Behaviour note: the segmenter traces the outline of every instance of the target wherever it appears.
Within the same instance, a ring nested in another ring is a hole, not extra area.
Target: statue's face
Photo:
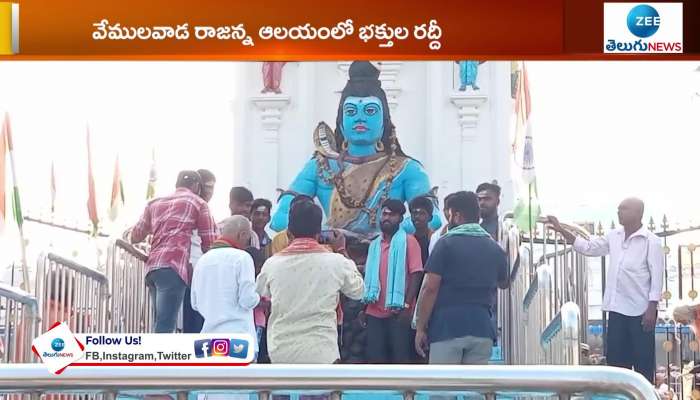
[[[381,139],[383,132],[383,110],[381,100],[375,96],[363,97],[355,97],[351,96],[346,98],[343,104],[343,112],[342,129],[345,140],[353,144],[360,145],[372,145],[376,143]]]

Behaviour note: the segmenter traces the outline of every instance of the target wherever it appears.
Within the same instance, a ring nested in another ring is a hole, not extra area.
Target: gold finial
[[[661,226],[664,231],[666,231],[669,227],[668,219],[666,215],[667,214],[664,214],[662,220],[662,224]]]
[[[655,225],[653,217],[650,217],[649,221],[648,228],[650,231],[654,232],[656,228]]]
[[[700,345],[697,340],[694,340],[689,343],[689,349],[694,352],[698,352],[699,349],[700,351]]]
[[[597,230],[597,235],[599,236],[603,236],[604,234],[604,232],[603,227],[601,222],[599,220]]]

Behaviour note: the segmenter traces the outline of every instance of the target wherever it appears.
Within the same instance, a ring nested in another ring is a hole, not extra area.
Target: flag
[[[155,155],[155,150],[153,147],[152,152],[152,161],[150,170],[146,198],[148,200],[155,198],[156,186],[157,176],[156,172]]]
[[[90,132],[88,127],[87,132],[87,143],[88,165],[88,199],[87,204],[88,214],[93,226],[93,235],[96,235],[98,231],[98,227],[99,219],[97,213],[97,208],[95,191],[95,187],[92,164],[91,144],[90,139]]]
[[[541,209],[537,197],[536,179],[532,139],[531,106],[528,77],[524,62],[520,66],[520,72],[517,76],[514,130],[512,151],[514,160],[515,174],[514,181],[518,183],[518,198],[514,212],[515,223],[522,231],[532,231],[541,213]]]
[[[6,131],[5,124],[3,124],[2,130],[0,133],[0,233],[4,232],[6,217],[6,181],[5,183],[6,175],[6,155],[7,151],[6,138]]]
[[[22,289],[26,291],[30,290],[29,285],[30,281],[26,253],[26,242],[24,238],[23,227],[23,218],[17,179],[16,169],[14,161],[13,144],[9,118],[9,114],[6,112],[4,122],[2,128],[2,134],[6,147],[12,173],[11,177],[13,182],[12,201],[13,215],[17,224],[18,228],[20,242],[20,246],[22,254],[22,275],[23,279],[21,285]],[[5,153],[3,145],[3,159]],[[3,185],[3,198],[4,196],[4,183]],[[4,176],[4,171],[2,175]]]
[[[16,172],[14,167],[13,152],[13,144],[9,118],[9,114],[6,112],[3,128],[3,134],[7,149],[7,153],[10,158],[10,165],[12,169],[13,184],[12,197],[12,204],[13,216],[18,227],[21,229],[23,222],[23,217],[21,207],[20,196],[16,176]]]
[[[119,163],[119,157],[117,156],[114,169],[112,186],[112,190],[110,202],[110,209],[109,216],[111,221],[113,222],[117,219],[119,212],[120,208],[124,205],[125,200],[124,195],[123,185],[120,174]]]
[[[50,185],[51,199],[51,213],[53,214],[55,211],[56,189],[55,171],[53,162],[52,160],[51,169]]]

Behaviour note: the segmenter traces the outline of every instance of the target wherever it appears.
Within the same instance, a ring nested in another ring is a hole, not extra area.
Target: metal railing
[[[561,237],[548,229],[543,218],[538,221],[531,238],[529,233],[522,234],[513,223],[511,215],[506,215],[502,225],[501,243],[507,253],[511,270],[511,287],[500,295],[501,303],[508,307],[499,307],[499,317],[503,338],[505,359],[508,364],[580,364],[582,351],[587,338],[588,312],[586,258],[574,252],[573,247]],[[589,236],[579,228],[573,227],[580,235]],[[572,338],[574,332],[578,337]]]
[[[498,306],[497,311],[498,325],[500,332],[500,341],[503,360],[512,364],[514,356],[513,349],[520,344],[520,338],[512,333],[512,325],[510,321],[513,317],[514,307],[518,307],[512,300],[513,297],[524,298],[524,285],[516,285],[513,279],[521,265],[520,258],[520,235],[518,229],[512,226],[510,220],[505,220],[502,225],[500,232],[500,240],[501,245],[507,254],[509,271],[511,275],[511,286],[506,290],[498,290]]]
[[[541,345],[544,351],[545,359],[545,364],[558,365],[579,365],[582,353],[581,349],[580,334],[579,330],[580,326],[580,309],[574,302],[568,302],[563,305],[558,313],[544,330],[541,336]]]
[[[147,255],[122,239],[117,239],[108,249],[107,272],[111,285],[110,289],[111,295],[111,322],[108,328],[108,332],[134,333],[151,332],[153,325],[153,314],[150,290],[145,283],[146,270],[145,266]]]
[[[389,391],[402,393],[405,399],[412,399],[424,393],[448,392],[466,392],[483,394],[487,399],[495,399],[500,395],[533,393],[553,395],[563,399],[585,394],[622,395],[633,400],[654,400],[658,398],[652,386],[639,375],[627,370],[607,367],[503,366],[406,366],[384,365],[254,365],[246,367],[182,367],[178,368],[120,367],[70,367],[60,375],[51,375],[42,365],[15,365],[11,367],[0,366],[0,393],[30,393],[37,397],[41,394],[55,392],[108,393],[115,395],[122,391],[131,392],[142,390],[178,393],[178,398],[185,398],[188,391],[226,390],[257,391],[261,399],[268,398],[270,392],[297,390],[334,392],[335,396],[342,396],[343,391]]]
[[[39,256],[35,287],[35,293],[40,309],[40,332],[45,332],[56,322],[66,321],[73,333],[105,332],[108,315],[108,281],[105,275],[97,271],[51,253]]]
[[[36,334],[39,311],[38,302],[30,294],[12,286],[0,284],[0,363],[25,363],[31,361],[31,343]]]

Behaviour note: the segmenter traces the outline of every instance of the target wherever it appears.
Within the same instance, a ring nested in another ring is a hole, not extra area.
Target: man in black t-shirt
[[[434,364],[487,364],[490,358],[492,346],[496,333],[491,321],[491,308],[494,295],[498,287],[505,289],[508,285],[508,269],[506,254],[501,248],[479,224],[479,206],[477,196],[472,192],[461,192],[451,197],[447,205],[449,231],[436,245],[427,262],[425,278],[418,302],[415,345],[418,353],[424,356],[429,345],[429,363]]]

